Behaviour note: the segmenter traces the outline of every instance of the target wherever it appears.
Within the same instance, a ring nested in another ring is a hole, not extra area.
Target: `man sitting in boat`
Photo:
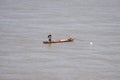
[[[74,40],[73,39],[71,36],[66,40],[70,41]]]
[[[73,41],[73,39],[74,38],[70,37],[66,39],[62,39],[59,41]]]
[[[52,37],[51,33],[49,36],[48,34],[48,39],[50,43],[52,38]]]
[[[61,39],[55,40],[51,40],[52,36],[53,35],[48,35],[48,39],[50,40],[47,41],[43,41],[44,44],[54,43],[58,43],[67,42],[72,42],[74,39],[71,37],[70,37],[66,39]]]

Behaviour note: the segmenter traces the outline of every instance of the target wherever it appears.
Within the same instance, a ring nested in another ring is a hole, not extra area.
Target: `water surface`
[[[106,1],[98,0],[59,0],[61,1],[55,0],[0,0],[0,80],[119,80],[120,78],[120,20],[120,9],[119,0],[104,0]],[[42,43],[42,41],[47,40],[47,34],[52,34],[54,39],[62,39],[66,38],[70,36],[74,37],[74,42],[47,45]],[[89,44],[92,42],[92,45]]]

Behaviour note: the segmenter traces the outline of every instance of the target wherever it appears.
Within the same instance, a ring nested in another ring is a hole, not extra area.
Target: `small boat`
[[[44,44],[57,43],[70,42],[71,42],[75,39],[71,38],[66,39],[57,40],[47,41],[43,41]]]

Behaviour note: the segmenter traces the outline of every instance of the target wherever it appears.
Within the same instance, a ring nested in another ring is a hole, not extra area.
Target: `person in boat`
[[[66,40],[71,41],[73,40],[73,39],[70,35],[68,39]]]
[[[48,34],[48,39],[50,43],[52,38],[52,37],[51,33],[49,36]]]

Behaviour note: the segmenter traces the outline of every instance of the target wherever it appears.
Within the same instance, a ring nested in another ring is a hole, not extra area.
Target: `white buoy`
[[[90,42],[90,45],[93,45],[93,42]]]

